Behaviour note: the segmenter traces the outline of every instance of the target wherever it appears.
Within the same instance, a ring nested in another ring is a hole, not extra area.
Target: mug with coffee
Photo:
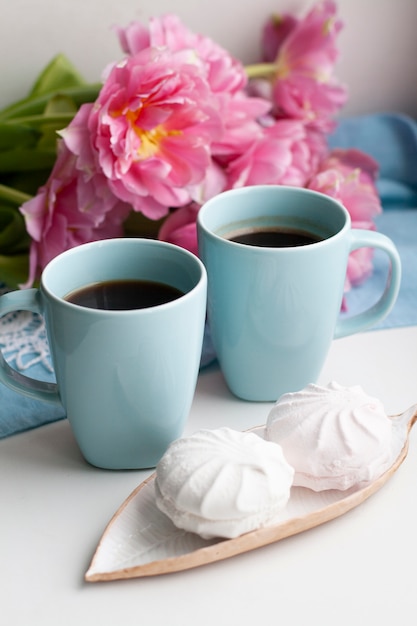
[[[352,228],[349,213],[341,204],[329,196],[303,188],[269,185],[248,187],[224,192],[209,200],[200,210],[197,221],[199,252],[208,273],[208,320],[214,347],[225,379],[231,391],[240,398],[256,401],[276,401],[282,393],[298,390],[317,380],[333,339],[365,330],[387,315],[396,301],[401,280],[401,264],[397,249],[389,238],[378,232]],[[359,314],[342,319],[339,315],[342,301],[349,253],[361,247],[381,248],[390,260],[390,271],[385,290],[378,302]]]
[[[181,248],[167,243],[146,239],[123,238],[88,243],[64,252],[51,261],[42,273],[40,288],[11,292],[0,297],[0,315],[19,310],[29,310],[44,316],[57,384],[53,384],[29,378],[12,369],[0,354],[0,381],[18,392],[37,399],[62,403],[79,446],[86,460],[95,466],[111,469],[136,469],[154,467],[170,443],[181,435],[193,400],[200,362],[206,311],[206,274],[204,266],[196,256]]]

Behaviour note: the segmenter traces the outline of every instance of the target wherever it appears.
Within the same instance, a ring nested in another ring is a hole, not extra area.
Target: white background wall
[[[24,96],[40,70],[58,52],[64,52],[88,80],[98,81],[105,64],[122,56],[117,39],[110,29],[115,24],[124,26],[134,19],[147,20],[149,16],[172,12],[178,14],[188,27],[213,38],[245,63],[258,60],[259,39],[261,26],[268,15],[278,11],[304,12],[315,3],[310,0],[187,0],[0,0],[0,107]],[[338,0],[338,13],[346,25],[340,39],[341,56],[337,72],[339,78],[348,85],[350,96],[343,115],[395,110],[417,116],[417,0]]]

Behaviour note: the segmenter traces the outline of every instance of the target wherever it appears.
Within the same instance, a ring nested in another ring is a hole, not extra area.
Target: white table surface
[[[83,577],[106,524],[125,498],[150,472],[139,471],[117,472],[98,470],[86,464],[79,453],[66,420],[0,441],[0,623],[9,626],[64,626],[68,625],[219,626],[271,625],[298,626],[369,626],[390,624],[413,625],[417,624],[417,594],[415,580],[417,552],[417,427],[411,434],[409,454],[400,469],[382,489],[359,507],[324,525],[264,548],[224,561],[179,573],[156,577],[104,583],[85,583]],[[389,414],[401,412],[417,402],[417,326],[400,329],[368,332],[334,342],[320,379],[323,384],[333,380],[345,385],[360,384],[366,392],[380,398]],[[239,429],[265,423],[271,404],[240,402],[229,393],[217,368],[211,368],[201,374],[186,434],[202,427],[215,428],[223,424]]]

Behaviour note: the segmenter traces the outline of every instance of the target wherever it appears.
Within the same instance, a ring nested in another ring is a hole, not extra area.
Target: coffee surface
[[[242,231],[226,238],[231,241],[252,246],[281,248],[284,247],[294,247],[307,245],[321,241],[322,237],[307,231],[287,229],[269,229],[254,229]]]
[[[96,309],[111,310],[130,310],[147,308],[167,303],[177,299],[183,295],[181,291],[172,286],[163,283],[144,280],[112,280],[89,285],[73,291],[66,296],[65,300],[71,303],[84,307]]]

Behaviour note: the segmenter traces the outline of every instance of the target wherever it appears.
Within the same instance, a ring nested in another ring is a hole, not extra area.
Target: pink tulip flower
[[[375,183],[379,165],[369,156],[358,150],[335,150],[322,162],[316,174],[308,183],[309,188],[326,194],[340,201],[350,213],[353,227],[374,230],[375,226],[373,218],[383,211]],[[351,253],[347,271],[346,292],[351,287],[362,283],[372,274],[373,248],[362,248]]]
[[[244,88],[247,82],[247,77],[243,65],[220,46],[210,38],[195,33],[189,30],[176,15],[169,14],[159,17],[150,18],[148,28],[139,22],[132,22],[127,28],[116,28],[122,49],[126,54],[134,55],[148,47],[167,48],[173,52],[184,50],[190,50],[190,61],[201,67],[212,91],[216,93],[222,93],[227,92],[233,94]]]
[[[250,97],[243,91],[233,95],[226,93],[217,95],[218,104],[223,126],[223,132],[219,139],[213,141],[211,148],[212,155],[221,163],[225,165],[233,158],[246,152],[254,142],[262,138],[263,134],[263,129],[259,122],[263,118],[268,114],[271,108],[271,103],[264,99],[255,97]]]
[[[279,120],[272,125],[264,128],[262,136],[247,150],[230,163],[227,169],[229,184],[229,188],[263,184],[283,184],[303,187],[316,169],[318,160],[325,150],[324,140],[319,144],[320,135],[309,134],[301,122],[294,120]]]
[[[328,179],[328,189],[329,195],[336,195],[348,209],[354,225],[358,222],[362,223],[369,222],[382,211],[380,198],[375,184],[379,170],[379,165],[371,156],[357,149],[335,149],[329,153],[321,163],[317,174],[327,172]],[[331,182],[331,176],[330,172],[337,172],[335,180]]]
[[[198,248],[196,222],[197,216],[200,206],[195,203],[191,203],[172,212],[165,220],[158,234],[158,239],[175,244],[188,250],[198,256]]]
[[[262,30],[262,61],[271,63],[274,62],[278,55],[280,49],[282,45],[297,25],[299,21],[297,17],[290,14],[274,14],[266,22]]]
[[[194,201],[186,206],[173,210],[164,221],[158,233],[158,239],[178,245],[187,249],[197,255],[198,251],[196,221],[198,212],[201,205],[212,197],[225,190],[227,180],[224,170],[213,162],[208,169],[204,185],[198,186],[192,193]]]
[[[278,19],[268,25],[264,31],[264,39],[265,55],[269,57],[272,49],[276,50],[276,71],[272,80],[271,95],[276,116],[302,120],[311,127],[328,133],[333,127],[333,117],[345,103],[347,96],[346,89],[337,83],[333,75],[333,70],[338,54],[336,39],[342,27],[342,22],[336,18],[336,4],[331,0],[324,0],[313,7],[304,19],[295,20],[285,19],[281,23]]]
[[[25,219],[27,231],[31,237],[29,278],[24,287],[30,287],[49,261],[61,252],[86,242],[119,236],[123,233],[122,224],[131,208],[112,195],[103,177],[86,178],[76,168],[76,157],[68,150],[63,141],[59,141],[57,160],[46,184],[40,188],[37,195],[22,205],[20,209]]]
[[[212,141],[221,136],[222,126],[216,103],[205,80],[195,65],[188,63],[187,52],[173,52],[148,48],[112,68],[96,102],[79,113],[63,134],[68,147],[80,160],[78,167],[92,172],[102,171],[111,191],[119,200],[131,204],[132,208],[152,219],[159,219],[168,213],[169,208],[186,205],[192,200],[188,187],[203,182],[210,159],[210,148]]]
[[[133,22],[126,28],[117,28],[120,43],[124,52],[132,56],[149,47],[156,47],[166,49],[172,52],[187,51],[188,62],[195,64],[206,79],[220,115],[223,125],[221,137],[214,137],[211,149],[212,155],[220,158],[223,162],[245,151],[261,132],[257,120],[268,113],[271,108],[271,102],[265,99],[248,96],[244,90],[247,84],[247,77],[244,66],[210,38],[194,33],[185,27],[177,16],[169,14],[158,18],[150,18],[148,28],[139,22]]]

